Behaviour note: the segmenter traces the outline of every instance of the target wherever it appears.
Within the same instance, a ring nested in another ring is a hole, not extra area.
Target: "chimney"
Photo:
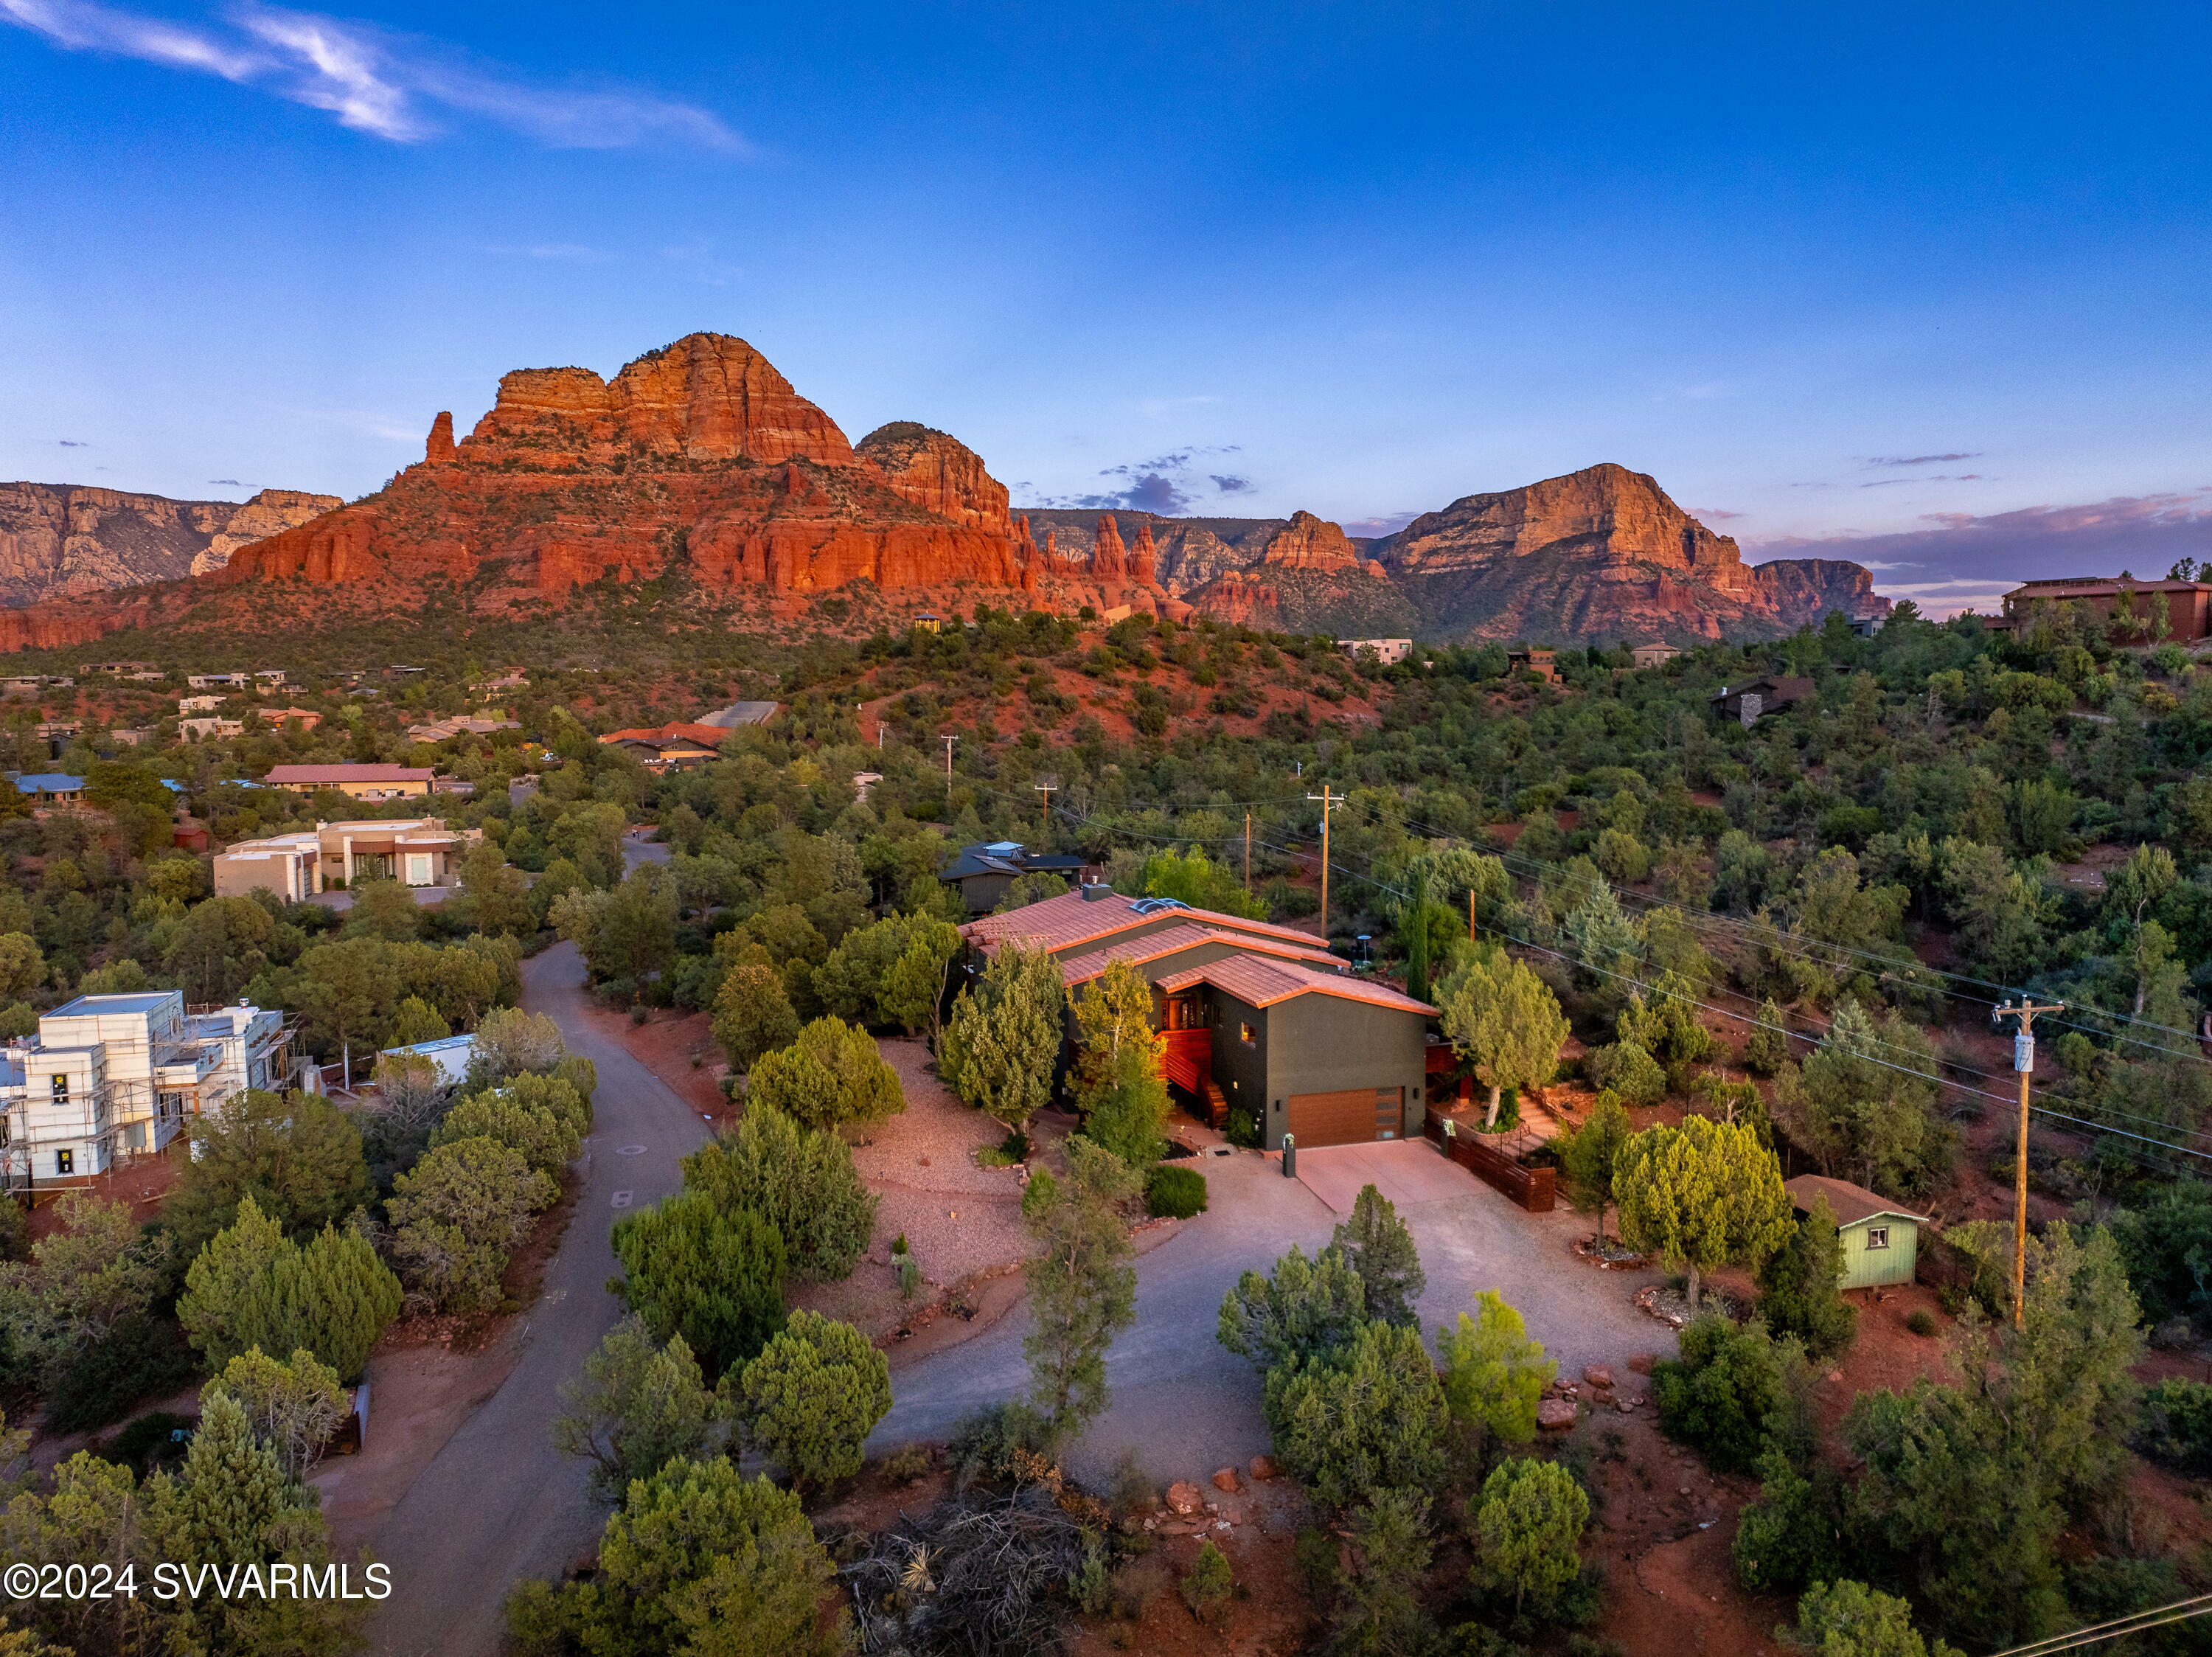
[[[1083,899],[1085,903],[1102,901],[1115,895],[1114,890],[1107,882],[1086,883],[1082,888]]]

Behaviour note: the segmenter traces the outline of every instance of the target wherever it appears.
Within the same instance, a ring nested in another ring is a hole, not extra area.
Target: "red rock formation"
[[[1132,576],[1137,584],[1147,588],[1158,588],[1158,556],[1150,524],[1141,524],[1133,553]]]
[[[1274,585],[1260,574],[1233,570],[1220,576],[1200,591],[1198,609],[1223,621],[1261,631],[1275,629],[1280,623],[1280,597]]]
[[[1300,510],[1267,543],[1261,562],[1266,564],[1313,570],[1358,570],[1362,560],[1340,526]]]
[[[1009,491],[988,473],[980,456],[948,435],[909,421],[887,424],[863,439],[854,453],[863,461],[873,466],[896,493],[949,521],[994,533],[1010,533]]]
[[[1101,515],[1089,572],[1092,579],[1101,583],[1118,583],[1127,579],[1128,567],[1126,550],[1115,520],[1110,515]]]
[[[1626,637],[1722,637],[1787,631],[1838,606],[1869,615],[1887,610],[1862,570],[1860,584],[1831,576],[1802,576],[1784,567],[1747,567],[1733,539],[1716,535],[1675,505],[1650,478],[1608,463],[1512,490],[1464,497],[1375,545],[1375,553],[1442,637],[1609,641]]]
[[[661,574],[679,554],[708,587],[752,584],[807,593],[865,579],[885,588],[961,584],[1017,588],[1036,582],[1034,546],[1014,535],[1006,492],[971,451],[944,434],[904,422],[879,429],[856,453],[834,423],[743,340],[702,333],[636,360],[609,382],[581,368],[517,371],[502,378],[497,404],[441,464],[438,423],[423,466],[404,472],[380,494],[241,551],[225,576],[229,584],[276,579],[415,588],[430,580],[468,580],[502,560],[504,588],[553,595],[603,578],[640,582]]]
[[[451,464],[454,459],[455,446],[453,430],[453,419],[450,411],[441,411],[435,417],[426,443],[425,464],[431,466],[439,466]]]

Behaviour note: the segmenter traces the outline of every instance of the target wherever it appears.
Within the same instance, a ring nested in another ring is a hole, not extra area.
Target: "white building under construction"
[[[193,1117],[249,1088],[282,1089],[291,1082],[290,1029],[282,1014],[242,1004],[188,1014],[179,991],[83,996],[40,1018],[37,1035],[0,1049],[0,1168],[11,1189],[82,1182],[110,1172],[119,1161],[163,1151]]]

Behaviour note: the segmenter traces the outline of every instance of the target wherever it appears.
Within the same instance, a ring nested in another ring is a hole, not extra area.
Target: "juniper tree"
[[[287,1362],[253,1348],[233,1358],[201,1390],[204,1416],[217,1392],[236,1403],[245,1414],[254,1441],[274,1454],[287,1479],[301,1483],[322,1456],[324,1447],[348,1416],[350,1408],[337,1370],[323,1362],[310,1349],[295,1349]]]
[[[1438,1349],[1443,1366],[1444,1398],[1454,1419],[1480,1429],[1498,1443],[1523,1443],[1536,1435],[1538,1402],[1557,1373],[1558,1363],[1547,1358],[1541,1343],[1528,1337],[1523,1317],[1493,1290],[1478,1291],[1478,1316],[1459,1315],[1456,1327],[1439,1330]]]
[[[782,1330],[744,1367],[736,1389],[748,1444],[787,1471],[794,1489],[824,1485],[860,1471],[866,1439],[892,1404],[889,1366],[884,1354],[854,1326],[804,1310],[793,1313]]]
[[[1616,1161],[1615,1183],[1622,1237],[1632,1248],[1662,1256],[1672,1266],[1686,1270],[1691,1306],[1697,1307],[1705,1272],[1739,1263],[1756,1266],[1786,1240],[1794,1222],[1790,1201],[1781,1185],[1778,1163],[1750,1128],[1691,1115],[1678,1128],[1658,1126],[1631,1136]]]
[[[1549,1081],[1556,1069],[1559,1051],[1571,1031],[1550,989],[1523,963],[1504,958],[1493,965],[1470,959],[1440,991],[1443,1031],[1461,1057],[1473,1063],[1476,1075],[1491,1090],[1486,1124],[1495,1124],[1504,1087],[1534,1087]]]
[[[554,1418],[554,1440],[556,1450],[592,1461],[592,1484],[603,1501],[619,1502],[633,1480],[649,1477],[673,1458],[704,1458],[720,1450],[729,1426],[725,1402],[705,1382],[701,1368],[680,1333],[657,1343],[642,1319],[633,1314],[622,1319],[586,1361],[580,1376],[562,1385],[562,1410]]]
[[[787,1258],[783,1240],[773,1223],[748,1209],[725,1211],[702,1191],[686,1191],[624,1218],[613,1228],[612,1245],[626,1274],[611,1287],[659,1340],[680,1333],[708,1373],[716,1376],[749,1359],[784,1325],[782,1295]]]
[[[1059,965],[1046,951],[1002,945],[975,986],[962,990],[946,1025],[939,1057],[940,1072],[962,1099],[1013,1129],[1024,1130],[1030,1118],[1048,1101],[1063,1033],[1064,996]]]
[[[1618,1094],[1609,1088],[1601,1090],[1582,1127],[1568,1136],[1562,1148],[1563,1159],[1578,1199],[1595,1202],[1598,1207],[1600,1240],[1604,1237],[1606,1215],[1615,1197],[1616,1171],[1620,1152],[1633,1131],[1632,1121]]]
[[[772,1105],[752,1102],[736,1128],[682,1160],[685,1187],[705,1193],[725,1212],[749,1209],[773,1223],[784,1241],[790,1275],[804,1281],[839,1281],[848,1276],[870,1241],[878,1198],[865,1186],[854,1167],[851,1148],[838,1134],[806,1130]]]
[[[1267,1276],[1248,1269],[1224,1297],[1218,1316],[1218,1339],[1228,1349],[1249,1359],[1263,1375],[1290,1361],[1310,1358],[1348,1343],[1366,1318],[1364,1282],[1342,1250],[1332,1245],[1309,1258],[1296,1243]]]
[[[1580,1572],[1579,1540],[1589,1513],[1589,1496],[1565,1467],[1556,1462],[1514,1458],[1504,1461],[1487,1478],[1480,1495],[1470,1502],[1469,1521],[1477,1540],[1477,1559],[1470,1572],[1476,1586],[1511,1594],[1516,1615],[1533,1593],[1540,1605],[1554,1598]]]
[[[1366,1317],[1411,1326],[1419,1323],[1415,1305],[1426,1283],[1413,1239],[1391,1203],[1370,1183],[1360,1190],[1349,1220],[1334,1227],[1331,1246],[1342,1251],[1363,1282]]]
[[[874,1038],[835,1017],[826,1015],[806,1025],[790,1045],[763,1055],[752,1066],[745,1098],[780,1109],[809,1129],[832,1130],[848,1124],[872,1124],[907,1108],[897,1074],[882,1058]]]

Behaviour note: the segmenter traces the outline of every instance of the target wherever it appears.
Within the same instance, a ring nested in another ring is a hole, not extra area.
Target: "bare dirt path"
[[[590,1017],[580,961],[572,945],[559,945],[524,964],[523,1006],[558,1019],[570,1049],[592,1059],[599,1071],[594,1125],[578,1167],[582,1183],[574,1217],[546,1271],[541,1299],[512,1337],[521,1349],[499,1390],[453,1434],[400,1499],[371,1543],[378,1556],[391,1566],[393,1591],[370,1629],[371,1650],[393,1657],[489,1657],[500,1645],[503,1596],[520,1577],[554,1575],[592,1547],[604,1517],[587,1496],[583,1466],[553,1452],[550,1430],[561,1384],[574,1376],[620,1312],[605,1283],[617,1268],[608,1236],[619,1213],[674,1192],[681,1184],[679,1158],[707,1141],[707,1124]]]

